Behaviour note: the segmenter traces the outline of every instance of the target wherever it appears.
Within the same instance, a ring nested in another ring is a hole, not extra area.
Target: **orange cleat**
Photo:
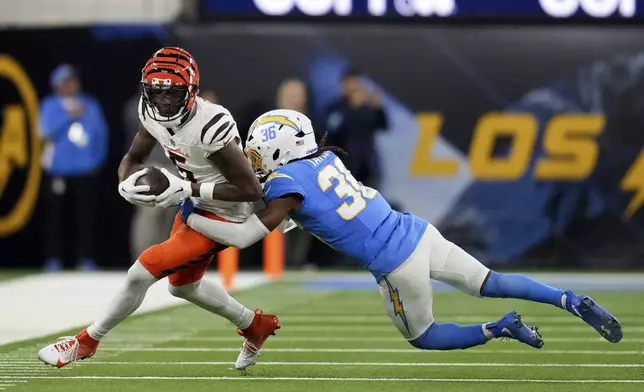
[[[260,353],[261,348],[268,337],[275,334],[276,330],[280,329],[280,325],[277,316],[263,313],[262,309],[255,309],[255,316],[250,326],[242,331],[238,330],[238,334],[244,337],[242,348],[235,364],[236,369],[241,370],[255,364]]]
[[[88,358],[94,355],[100,342],[88,336],[86,328],[74,337],[61,337],[57,343],[51,344],[40,350],[38,354],[38,358],[45,363],[60,368],[70,363]]]

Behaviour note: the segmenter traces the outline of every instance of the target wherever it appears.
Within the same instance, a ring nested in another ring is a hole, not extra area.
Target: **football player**
[[[512,338],[536,348],[542,348],[543,340],[536,328],[523,323],[520,315],[510,312],[496,322],[468,325],[435,322],[432,311],[432,289],[430,278],[444,282],[467,294],[480,297],[515,298],[553,305],[566,310],[586,322],[611,343],[622,339],[622,329],[616,318],[589,297],[547,286],[521,274],[503,274],[490,270],[458,246],[444,238],[438,230],[426,221],[411,214],[394,211],[376,190],[364,186],[353,177],[336,154],[337,148],[318,146],[310,120],[303,114],[288,110],[274,110],[261,116],[251,125],[245,151],[258,175],[264,179],[264,193],[265,209],[253,214],[242,224],[219,222],[195,213],[189,199],[181,207],[182,218],[190,227],[216,241],[240,248],[246,247],[261,239],[289,216],[301,227],[339,251],[346,253],[360,261],[361,265],[372,273],[378,283],[384,308],[402,335],[414,346],[421,349],[436,350],[462,349],[483,344],[494,338]]]
[[[155,52],[145,65],[142,72],[139,114],[141,124],[129,150],[125,155],[118,169],[120,194],[131,203],[152,207],[166,207],[177,205],[186,198],[194,197],[198,207],[209,219],[225,221],[233,224],[245,221],[252,212],[254,203],[262,198],[261,186],[243,151],[235,121],[226,108],[199,98],[199,71],[196,61],[186,50],[176,47],[166,47]],[[39,358],[47,364],[62,367],[73,361],[90,357],[95,353],[101,339],[112,329],[140,306],[149,287],[161,279],[168,277],[170,293],[229,320],[237,326],[245,340],[236,365],[240,370],[254,362],[263,343],[280,326],[276,316],[265,314],[258,308],[253,312],[232,298],[219,284],[203,279],[204,274],[215,254],[227,247],[196,232],[185,225],[177,214],[169,239],[144,251],[129,270],[124,285],[104,315],[74,337],[67,337],[40,350]],[[149,171],[143,165],[157,142],[162,145],[168,157],[177,167],[183,179],[161,169],[170,186],[158,195],[150,194],[150,185],[137,185],[137,181]]]

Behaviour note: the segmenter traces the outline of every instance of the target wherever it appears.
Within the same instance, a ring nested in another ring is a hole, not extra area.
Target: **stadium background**
[[[124,102],[137,92],[141,66],[154,51],[164,45],[182,45],[199,60],[203,87],[212,88],[241,124],[272,106],[278,84],[287,77],[301,77],[309,86],[314,112],[321,116],[324,108],[339,92],[339,76],[348,65],[368,74],[370,83],[383,94],[390,127],[377,138],[384,196],[405,210],[429,219],[450,239],[464,246],[488,265],[509,267],[626,269],[644,267],[644,219],[640,187],[644,188],[643,88],[644,48],[642,41],[644,3],[637,1],[522,1],[520,6],[509,1],[431,1],[274,1],[225,1],[117,1],[89,7],[73,1],[61,1],[54,7],[31,1],[3,1],[0,7],[0,53],[15,61],[26,74],[28,80],[10,81],[7,62],[0,63],[0,105],[3,124],[0,151],[0,268],[40,268],[44,258],[42,251],[44,208],[41,198],[40,158],[34,119],[28,118],[24,144],[11,142],[5,116],[10,105],[28,105],[19,88],[31,84],[40,99],[49,92],[49,74],[57,64],[68,62],[79,66],[85,89],[101,102],[110,130],[109,158],[100,173],[100,204],[97,221],[97,262],[103,268],[125,269],[131,262],[128,242],[132,209],[116,192],[116,170],[126,144],[122,112]],[[322,244],[309,253],[315,265],[338,267],[339,259]],[[258,268],[261,262],[261,245],[241,252],[243,268]],[[536,168],[547,158],[560,166],[548,172]],[[15,148],[23,148],[29,159],[17,163]],[[497,131],[500,136],[490,145],[486,136]],[[37,6],[54,8],[36,13],[27,10]],[[557,139],[557,132],[564,132],[567,143]],[[553,118],[564,125],[555,130]],[[517,148],[519,138],[526,148]]]

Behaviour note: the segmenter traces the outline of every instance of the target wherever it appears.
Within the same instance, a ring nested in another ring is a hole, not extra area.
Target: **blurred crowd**
[[[95,181],[106,160],[110,134],[98,99],[83,91],[82,76],[71,64],[62,64],[52,71],[50,79],[51,93],[41,103],[40,133],[45,146],[42,159],[46,179],[43,190],[47,213],[45,257],[43,268],[48,271],[56,271],[65,268],[92,270],[101,268],[96,261],[95,235],[97,190]],[[297,78],[285,78],[277,88],[274,99],[251,103],[242,109],[227,106],[225,97],[219,97],[214,88],[201,86],[200,97],[227,107],[236,119],[241,137],[245,139],[249,127],[255,118],[264,112],[275,108],[296,110],[310,117],[316,130],[318,141],[327,132],[326,144],[337,146],[349,153],[344,160],[347,167],[358,180],[371,187],[378,188],[381,178],[379,160],[375,142],[376,133],[387,130],[388,123],[380,94],[368,89],[361,73],[348,69],[338,81],[341,93],[326,109],[323,116],[316,116],[313,111],[306,82]],[[149,246],[163,242],[169,234],[177,208],[154,208],[135,206],[130,228],[130,253],[133,261]],[[288,268],[315,268],[326,263],[332,251],[303,231],[293,230],[286,235],[286,263]],[[126,152],[139,127],[138,106],[140,95],[138,89],[123,105],[122,123],[126,134],[122,154]],[[158,143],[147,161],[148,165],[166,168],[178,174]],[[69,241],[77,253],[74,260],[63,260],[61,244]],[[67,235],[62,228],[66,221],[74,222],[75,234]],[[69,209],[63,207],[72,203],[76,207]]]

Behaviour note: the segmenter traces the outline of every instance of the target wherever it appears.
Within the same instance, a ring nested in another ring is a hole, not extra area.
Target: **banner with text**
[[[644,131],[644,44],[641,39],[642,28],[536,27],[446,27],[386,26],[353,28],[345,25],[323,26],[237,26],[234,31],[224,24],[214,28],[177,27],[177,39],[196,55],[202,70],[202,79],[215,86],[224,103],[234,108],[240,125],[274,105],[275,90],[282,79],[295,76],[308,82],[318,123],[324,124],[326,106],[339,96],[341,72],[349,65],[369,75],[366,83],[383,94],[390,127],[377,137],[382,194],[397,205],[430,220],[448,237],[488,264],[582,265],[610,268],[644,266]]]

